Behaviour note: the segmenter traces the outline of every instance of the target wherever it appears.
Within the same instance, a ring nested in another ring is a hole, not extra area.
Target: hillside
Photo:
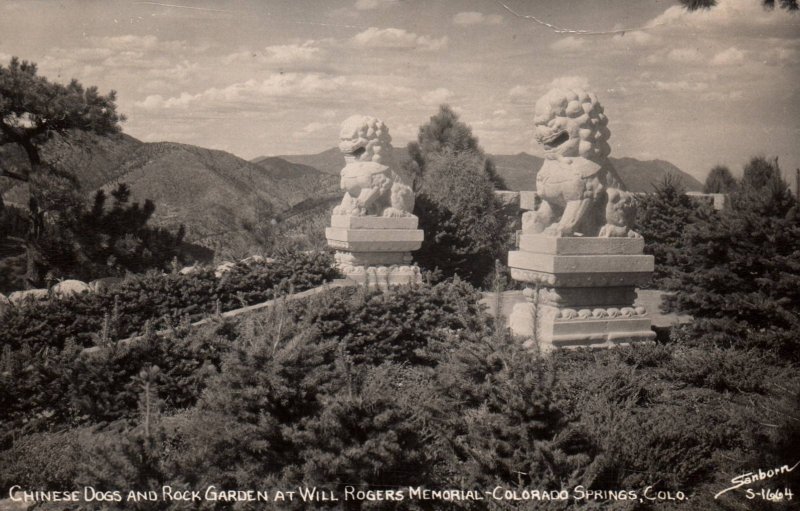
[[[344,159],[339,149],[335,147],[316,154],[304,155],[283,155],[278,157],[289,162],[301,165],[309,166],[319,170],[327,174],[338,176],[341,169],[344,165]],[[251,161],[258,161],[265,157],[261,157]],[[401,151],[395,149],[396,153]]]
[[[668,173],[679,177],[688,191],[702,191],[702,184],[696,179],[669,162],[661,160],[650,160],[644,161],[626,157],[620,158],[611,157],[611,161],[629,189],[635,192],[652,192],[652,185],[658,182]],[[514,155],[489,155],[495,163],[498,172],[505,180],[510,190],[533,190],[535,186],[536,173],[542,164],[543,158],[522,152]],[[292,163],[312,167],[325,173],[338,176],[344,164],[343,158],[338,148],[332,148],[319,153],[307,155],[285,155],[278,158]],[[406,155],[404,148],[395,148],[394,157],[400,162]],[[252,161],[261,161],[268,158],[261,157]]]
[[[141,202],[149,198],[157,204],[153,224],[169,227],[186,226],[188,239],[213,249],[237,247],[244,248],[253,241],[244,226],[254,229],[297,204],[335,189],[339,181],[313,168],[295,165],[279,158],[266,158],[258,164],[249,162],[227,152],[168,142],[144,143],[130,136],[100,137],[83,133],[73,133],[65,137],[55,137],[43,147],[43,160],[73,174],[87,195],[100,188],[108,190],[123,182],[130,186],[133,200]],[[6,202],[25,204],[27,192],[13,181],[6,179],[0,183]],[[24,155],[15,148],[5,148],[0,157],[3,165],[12,167],[28,165]]]
[[[652,192],[652,186],[660,181],[666,174],[672,174],[679,178],[688,191],[698,191],[702,190],[703,185],[696,179],[669,162],[661,160],[653,160],[643,161],[628,157],[618,158],[610,157],[611,162],[630,191],[637,192]],[[515,155],[490,155],[496,166],[498,172],[505,180],[511,190],[535,190],[536,173],[543,163],[542,158],[522,152]]]

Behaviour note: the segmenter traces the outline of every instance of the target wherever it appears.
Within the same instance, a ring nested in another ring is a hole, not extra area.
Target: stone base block
[[[363,266],[341,265],[340,269],[345,277],[362,285],[384,289],[394,286],[421,283],[421,274],[418,267],[409,265],[401,266],[397,265],[393,266]]]
[[[413,230],[418,228],[418,217],[411,215],[403,217],[386,217],[364,216],[332,215],[331,220],[331,227],[345,229],[398,229]]]
[[[409,252],[419,249],[424,237],[423,231],[418,229],[397,229],[393,228],[377,229],[354,229],[330,227],[326,229],[326,237],[329,246],[336,249],[351,252]]]
[[[544,305],[538,305],[527,302],[515,306],[509,318],[509,326],[514,335],[529,339],[524,346],[546,353],[558,348],[604,348],[653,341],[656,333],[650,329],[651,321],[644,308],[596,308],[592,310],[584,309],[577,311]]]
[[[519,236],[519,248],[523,251],[537,253],[557,255],[641,255],[644,247],[644,238],[601,237],[556,237],[522,232]]]
[[[559,255],[521,251],[510,251],[508,261],[512,278],[518,281],[542,284],[548,286],[583,287],[630,286],[640,285],[650,280],[654,267],[654,256],[629,254],[609,255],[605,254],[583,255]]]

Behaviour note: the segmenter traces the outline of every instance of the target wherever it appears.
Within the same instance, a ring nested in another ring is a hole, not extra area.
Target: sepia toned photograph
[[[800,508],[800,34],[800,3],[790,0],[0,0],[0,511],[203,510],[542,510],[787,511]]]

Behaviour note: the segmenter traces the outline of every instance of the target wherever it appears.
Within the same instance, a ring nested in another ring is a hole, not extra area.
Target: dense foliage
[[[408,170],[415,176],[414,185],[417,195],[414,213],[420,218],[420,228],[425,231],[425,239],[420,250],[415,253],[415,258],[421,266],[431,270],[438,269],[446,276],[458,275],[476,285],[484,284],[494,268],[494,259],[503,258],[508,247],[512,222],[505,216],[501,204],[494,194],[495,188],[504,186],[467,125],[458,120],[458,116],[448,106],[442,106],[426,125],[421,126],[417,142],[409,144],[410,161]]]
[[[685,190],[679,180],[669,173],[661,182],[655,184],[653,193],[639,196],[637,202],[636,231],[642,235],[645,241],[645,253],[653,255],[655,259],[655,268],[651,286],[662,289],[669,286],[669,281],[678,269],[686,264],[684,253],[683,236],[687,226],[696,222],[713,221],[715,213],[708,205],[694,200],[685,194]]]
[[[679,509],[715,509],[714,493],[727,486],[731,477],[755,466],[779,466],[797,457],[799,426],[792,413],[798,402],[800,383],[794,369],[758,352],[656,345],[597,352],[558,353],[548,361],[534,357],[493,325],[477,304],[478,292],[461,282],[400,288],[386,293],[343,288],[234,321],[222,321],[194,332],[178,327],[168,340],[155,339],[86,356],[64,351],[26,360],[30,367],[8,367],[2,374],[5,440],[2,455],[13,462],[0,467],[0,487],[17,484],[40,488],[71,488],[90,483],[99,489],[207,488],[276,489],[304,486],[333,491],[341,498],[346,487],[367,490],[450,489],[571,490],[579,485],[598,492],[628,489],[680,490],[691,496]],[[564,509],[558,502],[421,501],[349,501],[348,507],[382,509],[483,509],[506,505],[510,508]],[[298,497],[287,509],[338,507],[342,502],[305,502]],[[599,493],[595,499],[567,503],[590,506],[625,505]],[[138,503],[145,509],[179,509],[179,502]],[[744,497],[734,492],[720,502],[733,510]],[[197,509],[236,508],[221,502],[200,502]],[[21,391],[13,386],[25,372],[29,376]]]
[[[691,327],[694,333],[692,337],[722,345],[742,344],[755,346],[798,361],[798,345],[796,333],[800,327],[800,232],[800,204],[782,179],[777,164],[758,156],[749,162],[738,190],[731,198],[731,206],[711,221],[696,222],[686,227],[681,243],[686,264],[679,267],[670,288],[676,290],[672,306],[689,313],[699,320]]]
[[[717,165],[711,169],[705,181],[703,191],[705,193],[731,193],[735,191],[737,187],[737,183],[727,166],[722,165]]]
[[[148,321],[162,328],[176,324],[185,317],[192,319],[265,301],[292,290],[300,291],[314,287],[334,278],[337,274],[332,265],[331,257],[325,253],[286,253],[269,263],[238,264],[218,278],[212,268],[201,268],[189,275],[152,273],[129,277],[112,290],[98,293],[87,293],[62,299],[54,297],[40,302],[32,302],[8,309],[3,318],[3,327],[0,331],[0,346],[9,346],[16,350],[24,346],[33,352],[49,348],[60,348],[70,341],[81,346],[90,346],[97,343],[97,336],[106,331],[113,341],[141,333]]]

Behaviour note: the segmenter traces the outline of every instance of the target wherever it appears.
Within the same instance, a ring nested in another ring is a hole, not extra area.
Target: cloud
[[[324,76],[317,74],[277,73],[271,75],[263,81],[249,80],[232,84],[221,88],[213,87],[196,94],[183,92],[178,95],[166,99],[159,95],[151,95],[134,105],[145,110],[168,109],[186,109],[191,106],[203,106],[211,103],[232,108],[241,108],[242,103],[256,103],[273,98],[303,97],[311,98],[339,90],[345,85],[346,80],[343,76],[333,77]]]
[[[646,46],[655,43],[658,39],[649,32],[642,30],[636,30],[634,31],[626,32],[614,35],[612,38],[612,42],[617,45],[624,46],[636,45],[637,46]]]
[[[427,51],[433,51],[442,49],[446,47],[448,42],[447,36],[436,38],[416,34],[403,29],[393,28],[380,29],[375,27],[371,27],[359,33],[351,39],[351,43],[356,47],[374,49],[378,48],[383,49],[415,49]]]
[[[372,10],[385,7],[390,7],[396,5],[398,2],[398,0],[357,0],[354,7],[358,10]]]
[[[224,58],[225,63],[236,63],[281,64],[286,65],[298,63],[303,63],[317,60],[325,54],[313,39],[300,44],[273,45],[265,47],[263,51],[258,52],[246,51],[237,52],[230,54]]]
[[[708,90],[709,85],[704,82],[691,82],[684,80],[680,81],[658,81],[652,82],[655,88],[662,91],[675,92],[696,92]]]
[[[312,134],[331,128],[337,127],[338,125],[332,122],[322,122],[314,121],[309,123],[299,130],[294,132],[293,135],[294,138],[304,138]]]
[[[680,6],[673,6],[647,24],[657,30],[681,28],[694,30],[701,29],[705,31],[704,36],[708,36],[710,31],[731,34],[743,35],[747,33],[763,34],[766,29],[776,36],[792,39],[796,37],[798,15],[779,9],[768,10],[763,8],[761,1],[745,0],[718,0],[718,4],[710,9],[701,9],[694,11],[689,11]]]
[[[670,50],[667,54],[667,58],[672,61],[683,63],[692,63],[701,61],[703,57],[700,51],[694,48],[677,48]]]
[[[580,38],[572,36],[568,36],[562,38],[550,45],[550,48],[556,51],[567,51],[567,52],[580,50],[585,47],[586,41],[584,38]]]
[[[745,52],[734,47],[731,47],[718,53],[712,58],[711,63],[712,65],[721,66],[735,65],[744,62]]]
[[[549,88],[581,89],[586,90],[591,90],[589,79],[584,76],[570,75],[572,76],[564,76],[556,78],[550,82]]]
[[[480,12],[470,11],[465,12],[458,12],[453,18],[453,24],[464,26],[479,25],[497,25],[503,23],[503,16],[496,14],[486,15]]]
[[[441,87],[423,94],[421,98],[422,102],[427,104],[436,105],[444,103],[448,101],[453,95],[452,91]]]

